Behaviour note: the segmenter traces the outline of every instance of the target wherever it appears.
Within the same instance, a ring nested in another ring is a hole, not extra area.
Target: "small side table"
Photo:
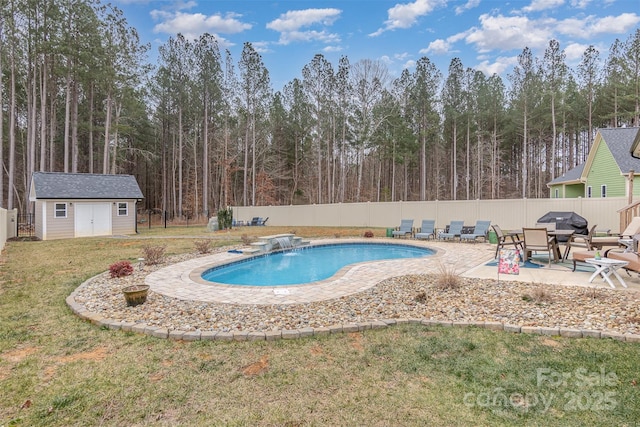
[[[585,262],[595,266],[596,270],[589,279],[590,284],[599,274],[613,289],[615,286],[610,277],[612,275],[616,277],[622,286],[626,288],[627,285],[621,276],[617,272],[618,269],[627,265],[628,261],[624,261],[603,257],[601,259],[591,258],[585,259]]]

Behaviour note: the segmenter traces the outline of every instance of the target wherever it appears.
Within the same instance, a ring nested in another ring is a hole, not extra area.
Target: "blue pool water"
[[[329,278],[343,267],[351,264],[368,261],[391,259],[424,257],[435,253],[430,249],[398,244],[355,243],[314,246],[301,248],[289,251],[273,253],[209,269],[202,274],[202,278],[208,281],[226,284],[257,286],[276,286],[308,283]]]

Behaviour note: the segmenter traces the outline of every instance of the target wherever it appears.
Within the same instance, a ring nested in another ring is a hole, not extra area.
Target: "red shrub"
[[[126,260],[122,260],[124,261],[119,261],[110,265],[109,270],[111,278],[122,277],[130,275],[133,273],[134,269],[130,261]]]

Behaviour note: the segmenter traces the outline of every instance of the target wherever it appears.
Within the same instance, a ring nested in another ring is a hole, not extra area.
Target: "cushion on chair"
[[[577,270],[576,269],[576,264],[577,262],[581,262],[585,263],[586,261],[585,260],[589,258],[595,258],[596,252],[598,251],[578,251],[573,253],[572,257],[573,263],[573,271]]]
[[[631,271],[640,272],[640,257],[636,253],[632,252],[619,252],[611,251],[607,253],[607,258],[615,259],[616,260],[627,261],[629,264],[623,268]]]
[[[596,252],[597,251],[579,251],[573,253],[572,258],[575,264],[576,261],[581,262],[585,262],[586,259],[591,258],[595,258]]]

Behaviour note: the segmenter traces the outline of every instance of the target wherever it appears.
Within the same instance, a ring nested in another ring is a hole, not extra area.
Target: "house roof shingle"
[[[579,165],[568,171],[563,175],[554,179],[547,184],[550,185],[566,182],[570,182],[579,181],[581,176],[584,169],[585,163]]]
[[[598,130],[611,153],[622,174],[627,174],[631,169],[636,174],[640,174],[640,159],[630,156],[630,150],[636,136],[640,128],[634,127],[632,128],[602,128]],[[585,162],[568,171],[563,175],[552,180],[547,185],[575,182],[580,180],[586,164]]]
[[[37,199],[142,199],[143,195],[134,176],[130,175],[113,175],[51,172],[34,172],[33,177],[33,195]]]
[[[627,173],[632,170],[637,173],[640,173],[640,159],[635,158],[630,155],[630,151],[635,138],[640,128],[635,127],[633,128],[611,128],[599,129],[602,136],[618,165],[622,173]]]

